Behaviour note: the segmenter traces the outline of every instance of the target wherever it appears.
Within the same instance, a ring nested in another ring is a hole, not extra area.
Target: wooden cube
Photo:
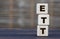
[[[49,25],[49,21],[50,23],[49,18],[49,14],[42,14],[38,15],[38,25]]]
[[[39,26],[38,24],[37,29],[37,36],[48,36],[48,26]]]
[[[44,14],[48,13],[48,4],[46,3],[37,3],[36,8],[36,13],[39,14]]]

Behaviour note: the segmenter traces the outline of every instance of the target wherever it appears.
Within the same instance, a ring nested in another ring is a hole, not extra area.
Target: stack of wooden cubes
[[[48,7],[48,3],[37,3],[36,8],[36,12],[38,15],[38,19],[37,32],[37,36],[48,36],[48,32],[49,20]]]

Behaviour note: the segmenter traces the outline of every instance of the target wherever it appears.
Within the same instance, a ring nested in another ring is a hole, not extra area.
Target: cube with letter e
[[[46,3],[37,3],[36,9],[36,13],[39,14],[43,13],[42,14],[48,13],[48,4]]]

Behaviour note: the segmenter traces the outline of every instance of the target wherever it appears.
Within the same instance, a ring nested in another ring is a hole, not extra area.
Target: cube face
[[[49,15],[47,14],[40,14],[42,15],[38,15],[38,25],[49,25]]]
[[[37,26],[37,36],[48,36],[48,26]]]
[[[45,14],[48,13],[48,4],[46,3],[37,3],[36,8],[36,13],[39,14],[43,14],[41,13]]]

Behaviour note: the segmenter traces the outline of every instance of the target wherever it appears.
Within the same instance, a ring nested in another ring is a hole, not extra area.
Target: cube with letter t
[[[48,26],[39,26],[38,24],[37,29],[37,36],[48,36]]]
[[[38,16],[38,25],[49,25],[49,14],[41,14],[39,15]]]

